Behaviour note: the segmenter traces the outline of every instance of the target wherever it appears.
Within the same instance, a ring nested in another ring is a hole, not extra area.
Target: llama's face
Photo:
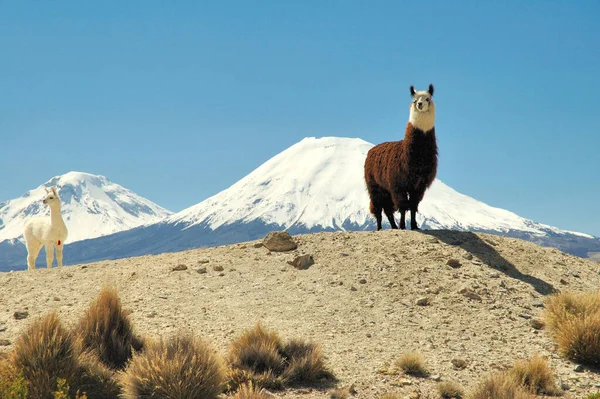
[[[60,204],[60,199],[55,190],[53,186],[50,191],[46,189],[46,196],[43,201],[43,203],[52,207],[53,206],[57,204]]]
[[[417,112],[428,112],[435,111],[435,105],[433,101],[433,87],[431,84],[428,91],[415,91],[413,86],[410,87],[412,97],[411,110]]]
[[[433,94],[434,90],[433,85],[430,84],[428,90],[424,91],[415,91],[413,86],[410,86],[410,92],[412,97],[412,101],[410,107],[410,114],[409,121],[413,127],[423,130],[425,132],[429,131],[434,128],[435,118],[435,105],[433,101]]]

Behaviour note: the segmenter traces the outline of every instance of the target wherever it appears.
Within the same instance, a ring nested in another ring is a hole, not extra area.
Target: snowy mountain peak
[[[19,198],[0,203],[0,241],[21,238],[24,224],[27,219],[33,216],[49,215],[49,209],[41,203],[46,193],[44,189],[55,186],[61,199],[63,218],[69,230],[69,243],[85,239],[93,238],[126,230],[142,225],[154,223],[173,213],[161,207],[100,175],[72,171],[60,176],[56,176],[36,188],[29,191]]]
[[[288,229],[314,230],[325,229],[362,229],[373,228],[374,219],[369,213],[369,200],[363,176],[364,163],[368,150],[374,145],[361,139],[332,137],[317,138],[308,137],[276,155],[229,188],[208,199],[169,218],[168,222],[182,224],[187,228],[196,225],[205,226],[213,230],[229,225],[258,221],[269,225],[273,224]],[[490,206],[458,192],[437,179],[425,194],[417,216],[419,224],[426,228],[497,232],[502,234],[513,231],[542,236],[552,233],[563,233],[559,229],[537,223],[519,216],[512,212]]]

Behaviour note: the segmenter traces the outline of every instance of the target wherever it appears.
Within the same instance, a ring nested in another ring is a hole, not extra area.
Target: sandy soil
[[[382,232],[324,233],[294,236],[299,249],[284,253],[269,252],[265,247],[254,248],[255,242],[67,267],[29,272],[0,273],[0,339],[11,343],[30,321],[56,308],[66,323],[73,324],[106,282],[116,286],[138,332],[151,336],[168,335],[181,328],[190,328],[224,354],[231,339],[259,321],[278,331],[283,338],[307,338],[321,343],[329,365],[340,380],[338,386],[354,384],[359,398],[376,398],[384,392],[419,393],[421,398],[434,398],[437,381],[382,373],[404,351],[421,351],[433,376],[458,382],[468,390],[487,372],[508,367],[516,360],[538,353],[547,356],[560,381],[569,387],[570,397],[579,398],[600,390],[600,374],[592,371],[574,372],[575,365],[560,358],[546,332],[533,329],[529,323],[542,312],[544,297],[553,290],[598,290],[600,285],[597,263],[523,241],[482,234],[442,231],[387,231]],[[286,390],[275,395],[286,398],[329,398],[328,388]],[[286,262],[301,254],[312,254],[316,263],[306,270],[296,270]],[[452,359],[464,359],[469,366],[459,371],[452,364]],[[14,320],[13,312],[29,311],[29,318]],[[425,296],[431,303],[427,306],[417,306],[416,301]],[[446,264],[450,259],[459,260],[460,266],[455,268]],[[478,295],[469,298],[460,292],[463,288]],[[186,264],[188,270],[172,271],[173,267]]]

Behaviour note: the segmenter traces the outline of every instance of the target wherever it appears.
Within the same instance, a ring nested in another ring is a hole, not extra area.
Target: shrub
[[[402,354],[400,358],[396,361],[395,365],[397,369],[402,370],[406,374],[418,377],[424,377],[430,374],[429,373],[425,366],[423,357],[420,353],[416,352],[407,352]]]
[[[23,377],[28,383],[29,394],[36,398],[50,398],[57,387],[57,380],[62,379],[69,381],[75,376],[78,364],[77,357],[77,350],[71,333],[62,326],[56,313],[52,312],[34,323],[16,340],[11,357],[15,369],[20,371]]]
[[[454,382],[446,381],[447,382],[442,382],[437,385],[437,389],[439,394],[441,398],[448,399],[462,399],[464,396],[464,392],[460,385]]]
[[[560,352],[570,360],[594,366],[600,365],[600,293],[582,293],[564,292],[552,296],[547,300],[544,318],[550,332],[558,345]]]
[[[193,399],[197,398],[210,399],[216,399],[223,389],[224,376],[221,362],[208,345],[190,334],[178,334],[165,341],[155,342],[148,344],[143,352],[134,356],[121,377],[124,398],[166,398]]]
[[[7,399],[28,399],[28,384],[22,374],[17,371],[8,358],[2,358],[0,361],[0,398]]]
[[[514,379],[515,382],[523,387],[529,392],[538,395],[542,394],[551,395],[558,395],[562,392],[556,387],[555,378],[545,359],[539,355],[536,355],[529,360],[525,360],[517,361],[509,372],[510,377]]]
[[[252,382],[254,386],[272,389],[282,389],[287,383],[298,384],[310,384],[322,379],[334,379],[333,374],[326,367],[320,347],[316,344],[299,340],[293,340],[284,345],[281,339],[277,333],[266,329],[259,323],[252,329],[244,331],[240,337],[231,343],[228,358],[229,367],[228,376],[229,389],[233,390],[245,383]]]
[[[129,318],[124,312],[116,289],[104,287],[97,298],[91,305],[76,327],[76,332],[84,350],[95,352],[103,363],[111,369],[123,369],[132,356],[132,352],[142,350],[143,342],[135,335]]]
[[[75,382],[78,389],[87,394],[87,399],[118,399],[121,392],[121,389],[116,377],[115,372],[109,369],[100,362],[96,354],[92,352],[84,352],[78,358],[79,364],[77,374],[75,378]]]
[[[271,396],[266,394],[268,393],[263,389],[254,387],[251,381],[247,384],[241,385],[240,387],[232,399],[270,399]]]
[[[521,386],[512,378],[506,373],[497,373],[488,376],[482,380],[471,394],[469,399],[531,399],[532,396],[523,390]]]

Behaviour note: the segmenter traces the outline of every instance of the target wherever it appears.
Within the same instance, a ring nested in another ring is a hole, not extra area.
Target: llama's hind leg
[[[374,204],[373,199],[370,204],[370,211],[376,218],[377,227],[377,231],[383,230],[382,229],[382,208],[378,205]]]
[[[45,245],[46,256],[47,268],[50,269],[52,268],[52,264],[54,259],[54,248],[53,244],[49,244]]]
[[[406,193],[402,193],[395,194],[393,199],[395,208],[400,211],[400,219],[399,228],[405,231],[406,227],[406,222],[405,218],[406,216],[406,212],[409,208],[408,198]]]
[[[42,244],[35,242],[37,243],[27,243],[26,247],[27,247],[28,254],[27,258],[28,270],[32,270],[36,268],[35,263],[35,262],[40,251],[42,247]]]
[[[418,211],[418,206],[424,196],[424,190],[420,191],[411,191],[410,196],[410,201],[411,223],[411,230],[420,230],[417,223],[416,215]]]

